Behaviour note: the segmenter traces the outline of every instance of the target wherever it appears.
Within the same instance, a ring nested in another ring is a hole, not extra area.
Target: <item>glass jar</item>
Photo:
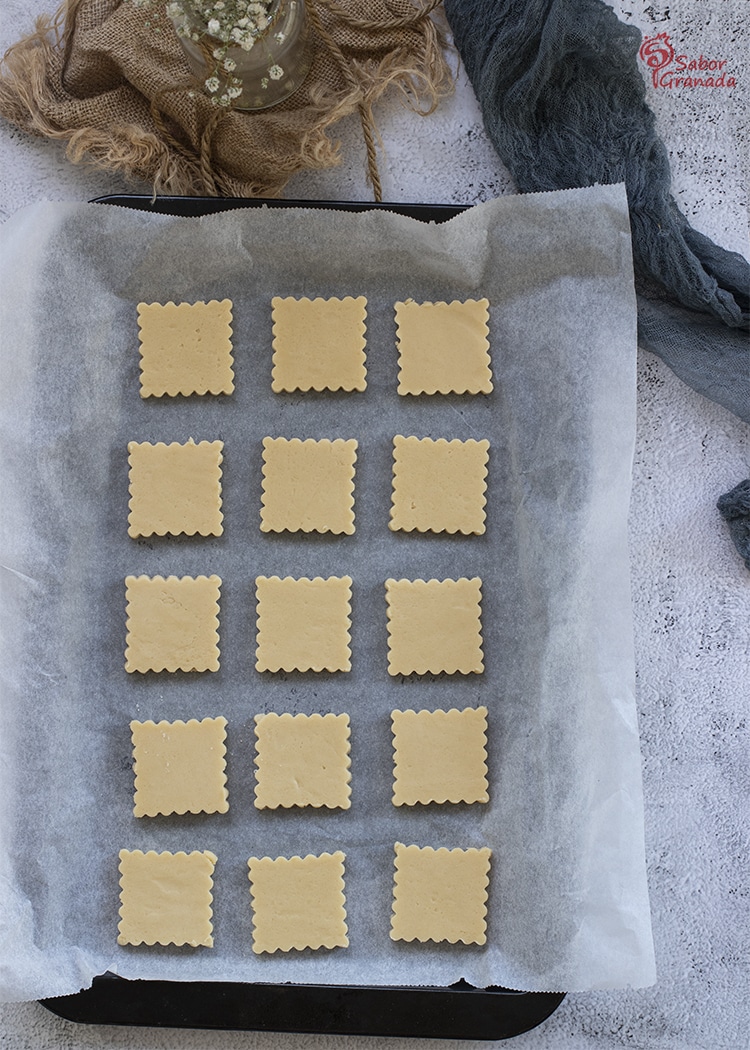
[[[204,90],[218,102],[240,110],[262,110],[281,102],[292,94],[304,81],[312,62],[312,43],[304,0],[274,0],[269,9],[267,26],[255,39],[249,51],[234,42],[226,45],[208,33],[208,26],[191,20],[185,6],[179,14],[168,11],[192,72],[204,86]],[[217,61],[216,50],[226,50],[223,58]],[[186,36],[186,27],[193,31]]]

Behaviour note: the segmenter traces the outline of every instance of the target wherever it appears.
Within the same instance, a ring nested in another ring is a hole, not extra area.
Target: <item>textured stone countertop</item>
[[[685,386],[655,357],[642,351],[639,358],[637,439],[630,524],[634,618],[645,797],[646,846],[658,974],[657,984],[645,990],[573,994],[544,1025],[512,1042],[520,1050],[636,1047],[651,1050],[739,1050],[747,1045],[750,1020],[747,991],[748,957],[748,728],[750,645],[750,578],[714,505],[718,497],[750,474],[750,427]],[[736,89],[653,87],[647,69],[648,96],[671,154],[675,196],[692,223],[727,248],[748,254],[747,173],[750,31],[745,0],[635,0],[613,4],[622,17],[651,35],[667,31],[676,47],[690,56],[725,59],[737,78]],[[381,166],[385,200],[473,203],[514,190],[486,138],[471,88],[461,75],[455,96],[428,119],[417,118],[393,101],[379,107],[377,117],[385,145]],[[324,1046],[371,1047],[365,1038],[80,1027],[54,1017],[36,1003],[0,1005],[0,1046],[5,1050],[96,1048],[219,1050],[253,1047],[281,1050]],[[38,200],[86,200],[105,193],[133,191],[122,180],[70,165],[60,144],[28,137],[0,121],[0,220]],[[341,125],[344,164],[330,172],[297,175],[288,186],[287,197],[368,200],[363,149],[354,119]],[[1,0],[0,50],[4,50],[55,0]],[[395,1039],[386,1044],[397,1050],[446,1044]]]

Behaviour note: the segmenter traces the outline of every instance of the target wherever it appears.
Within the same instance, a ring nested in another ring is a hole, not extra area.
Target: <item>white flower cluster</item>
[[[235,44],[249,51],[257,39],[268,27],[270,10],[272,6],[272,0],[171,0],[166,8],[168,16],[178,23],[178,32],[196,42],[205,34],[225,44]],[[141,5],[144,0],[135,0],[136,4]]]
[[[237,64],[230,56],[230,49],[238,47],[245,52],[250,51],[269,26],[270,14],[275,0],[171,0],[166,5],[166,13],[173,22],[179,35],[195,43],[212,42],[216,44],[211,51],[215,66],[208,69],[204,87],[214,104],[229,107],[242,93],[242,81],[236,76]],[[274,63],[267,72],[271,79],[277,80],[285,76],[282,67]],[[136,7],[148,7],[153,0],[132,0]]]

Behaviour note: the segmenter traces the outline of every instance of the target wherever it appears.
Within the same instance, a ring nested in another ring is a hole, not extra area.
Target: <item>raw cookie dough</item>
[[[409,437],[398,435],[394,439],[393,493],[390,524],[391,530],[480,534],[485,532],[486,483],[489,442],[485,440],[452,440]]]
[[[305,806],[350,809],[350,727],[348,714],[269,714],[255,715],[257,745],[255,807],[259,809],[280,807]]]
[[[389,674],[393,675],[417,673],[481,673],[484,669],[483,662],[480,607],[481,597],[481,578],[469,579],[425,580],[387,579],[386,584]]]
[[[219,667],[218,620],[221,579],[217,576],[181,577],[142,576],[126,576],[127,628],[125,667],[127,672],[168,671],[217,671]]]
[[[335,440],[291,439],[265,437],[263,441],[263,488],[260,529],[265,532],[298,531],[341,534],[354,534],[354,472],[358,445],[356,440]]]
[[[360,297],[300,299],[276,297],[272,298],[273,340],[272,390],[278,392],[321,390],[365,391],[366,385],[365,349],[366,298]]]
[[[344,854],[338,851],[332,854],[269,858],[251,858],[248,862],[253,904],[253,949],[254,953],[341,947],[348,947],[344,889]]]
[[[216,394],[231,394],[234,389],[232,346],[232,301],[227,300],[176,304],[138,303],[138,317],[141,361],[141,397]]]
[[[258,576],[256,580],[257,606],[257,632],[256,667],[257,671],[351,671],[350,629],[351,577],[282,578]]]
[[[493,388],[489,354],[488,299],[462,301],[417,303],[412,300],[395,303],[399,365],[398,394],[405,395],[446,393],[467,394],[490,393]]]
[[[394,742],[394,779],[393,802],[396,806],[435,803],[488,803],[487,758],[487,708],[483,707],[431,711],[395,710],[391,713]]]
[[[454,849],[408,846],[396,842],[393,911],[390,937],[394,940],[446,942],[482,945],[486,943],[486,917],[491,850],[487,848]]]
[[[226,786],[226,718],[218,717],[173,722],[131,721],[135,778],[134,813],[136,817],[192,813],[224,813],[228,811],[228,794]]]
[[[122,945],[183,945],[212,947],[212,899],[213,873],[217,858],[209,851],[185,853],[163,853],[121,850],[119,854],[121,901],[118,943]]]
[[[128,533],[132,537],[159,535],[221,535],[223,531],[221,505],[221,466],[223,455],[223,441],[195,443],[192,439],[185,443],[128,443],[130,492]]]

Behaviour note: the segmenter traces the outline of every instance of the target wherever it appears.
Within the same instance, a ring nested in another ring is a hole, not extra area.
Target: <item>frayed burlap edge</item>
[[[341,163],[341,144],[330,137],[329,130],[343,118],[357,112],[361,120],[367,153],[368,178],[377,201],[382,197],[376,151],[384,147],[373,116],[373,106],[388,91],[397,90],[404,104],[420,115],[428,116],[453,89],[453,77],[446,60],[447,45],[442,10],[437,19],[428,17],[439,5],[439,0],[427,0],[414,8],[414,15],[401,20],[404,25],[419,26],[422,35],[419,52],[390,51],[378,64],[349,62],[324,22],[340,20],[349,31],[356,28],[390,30],[400,28],[396,18],[386,24],[355,19],[333,0],[306,0],[313,28],[329,48],[341,70],[344,88],[334,94],[323,86],[311,92],[311,103],[305,109],[306,126],[300,134],[297,153],[278,156],[272,174],[232,174],[217,160],[214,142],[227,111],[215,110],[207,117],[199,141],[187,143],[171,133],[160,98],[145,99],[155,130],[131,122],[115,124],[107,128],[62,126],[50,113],[59,97],[67,34],[73,31],[80,0],[65,0],[54,15],[38,17],[34,30],[7,50],[0,67],[0,113],[18,127],[30,133],[65,142],[69,161],[152,183],[155,194],[248,196],[280,196],[290,177],[301,170],[322,170]]]

